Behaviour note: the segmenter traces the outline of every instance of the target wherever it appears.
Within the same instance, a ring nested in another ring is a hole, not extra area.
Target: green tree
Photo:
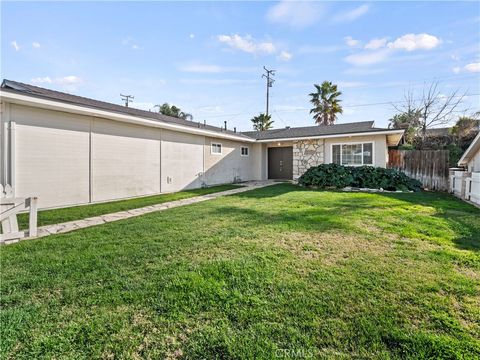
[[[313,105],[313,107],[310,111],[316,124],[321,125],[332,125],[336,120],[338,114],[344,113],[342,107],[340,104],[341,100],[337,98],[343,93],[337,90],[337,85],[325,80],[321,85],[314,84],[316,91],[308,95],[311,97],[310,101]]]
[[[253,117],[251,120],[253,124],[253,129],[257,131],[263,131],[272,128],[273,124],[273,120],[271,120],[271,115],[267,115],[263,113],[262,113],[257,116]]]
[[[478,113],[471,116],[463,116],[458,119],[455,125],[451,128],[451,132],[455,137],[459,139],[471,137],[476,135],[480,129],[480,120],[476,119],[480,113]]]
[[[183,119],[186,120],[193,120],[193,116],[191,114],[184,112],[179,108],[174,105],[170,105],[167,103],[165,103],[161,105],[157,105],[158,108],[159,106],[159,113],[164,114],[162,115],[170,116]]]
[[[408,144],[412,144],[414,139],[418,132],[421,126],[421,112],[416,109],[408,109],[407,111],[394,115],[389,121],[388,127],[392,129],[405,129],[405,139]]]

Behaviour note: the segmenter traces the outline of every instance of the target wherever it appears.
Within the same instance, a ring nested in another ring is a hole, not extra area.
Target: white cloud
[[[333,18],[333,22],[337,23],[344,22],[350,22],[355,20],[366,14],[369,10],[371,5],[365,4],[362,5],[357,7],[349,11],[335,15]]]
[[[233,67],[223,66],[212,64],[190,63],[191,64],[186,64],[178,67],[179,70],[183,72],[200,73],[219,73],[236,72],[240,73],[247,72],[254,72],[259,70],[253,67]]]
[[[405,51],[410,52],[416,50],[429,50],[438,46],[441,42],[441,40],[435,36],[423,33],[421,34],[407,34],[402,36],[391,42],[387,42],[387,38],[372,39],[365,46],[366,51],[361,52],[347,56],[343,59],[347,62],[357,66],[362,66],[375,64],[386,60],[397,51]]]
[[[456,66],[458,67],[453,67],[452,69],[453,73],[457,74],[460,73],[461,69],[461,67]]]
[[[18,44],[16,40],[13,40],[11,43],[12,47],[16,50],[14,51],[18,51],[20,50],[20,46]]]
[[[317,22],[323,14],[323,4],[313,2],[297,1],[287,1],[283,0],[270,8],[267,14],[267,19],[271,22],[284,24],[294,28],[305,28]]]
[[[191,39],[195,38],[195,34],[191,33],[190,35],[189,33],[189,38]]]
[[[473,63],[467,64],[464,68],[466,71],[471,72],[480,72],[480,62],[476,62],[478,63]]]
[[[46,76],[47,77],[40,77],[32,78],[31,81],[32,83],[37,84],[43,84],[47,83],[50,84],[52,83],[52,79],[50,77]]]
[[[441,40],[435,36],[424,33],[420,34],[415,34],[412,33],[401,36],[394,41],[387,44],[388,47],[392,49],[402,49],[407,51],[422,50],[429,50],[434,48],[438,46],[441,42]]]
[[[78,84],[82,82],[82,79],[77,76],[72,75],[68,76],[56,78],[53,78],[53,79],[48,76],[42,77],[38,77],[31,79],[31,82],[37,84],[52,84],[65,85],[65,86]]]
[[[360,41],[352,38],[351,36],[348,36],[344,37],[344,39],[345,43],[350,47],[355,47],[360,45]]]
[[[260,54],[262,53],[267,54],[271,54],[276,52],[275,45],[271,42],[257,42],[249,35],[243,37],[237,34],[232,35],[218,35],[217,38],[221,43],[227,44],[231,48],[254,54]]]
[[[40,48],[41,47],[40,43],[36,42],[33,42],[32,45],[33,48]]]
[[[375,50],[386,46],[388,39],[386,38],[379,38],[377,39],[373,39],[368,42],[365,46],[364,48],[367,49],[371,50]]]
[[[58,84],[67,85],[71,85],[80,83],[82,80],[80,77],[72,75],[68,76],[62,77],[61,78],[57,78],[56,81]]]
[[[140,47],[135,41],[133,37],[129,36],[126,36],[122,41],[122,45],[128,47],[129,47],[133,50],[137,50],[141,48]]]
[[[359,66],[371,65],[374,64],[379,63],[387,59],[391,52],[389,49],[381,49],[381,50],[362,52],[355,54],[350,55],[344,58],[345,61],[351,64]]]
[[[281,51],[278,57],[279,60],[284,61],[290,61],[292,59],[293,55],[290,53],[286,51]]]
[[[452,60],[456,61],[460,61],[460,57],[459,56],[455,54],[451,54],[450,57]]]

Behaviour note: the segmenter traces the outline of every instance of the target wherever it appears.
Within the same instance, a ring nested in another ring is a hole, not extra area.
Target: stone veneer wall
[[[296,180],[307,170],[311,167],[319,165],[324,163],[324,140],[322,139],[315,140],[301,140],[293,142],[293,179]]]

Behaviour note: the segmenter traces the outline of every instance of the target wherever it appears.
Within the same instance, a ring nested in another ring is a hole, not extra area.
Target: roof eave
[[[55,100],[47,99],[43,97],[33,96],[26,94],[20,94],[15,91],[7,91],[4,89],[0,89],[0,100],[22,105],[33,106],[45,109],[62,111],[76,114],[106,118],[122,122],[135,124],[164,129],[213,137],[253,143],[256,139],[225,133],[220,133],[215,131],[203,129],[199,129],[178,124],[169,123],[137,116],[123,114],[116,112],[63,102]]]
[[[470,160],[471,156],[476,150],[480,149],[480,132],[479,132],[465,152],[463,154],[457,164],[459,166],[465,166],[468,162]]]
[[[374,135],[398,135],[397,145],[400,139],[404,132],[404,130],[382,130],[380,131],[376,131],[354,132],[337,134],[321,135],[312,136],[292,137],[279,138],[263,139],[258,139],[257,142],[262,143],[274,142],[291,141],[311,139],[320,139],[329,138],[348,137],[365,136]]]

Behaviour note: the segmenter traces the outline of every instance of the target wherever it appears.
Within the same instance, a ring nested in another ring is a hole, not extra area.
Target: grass
[[[447,195],[438,193],[386,194],[327,192],[302,189],[287,183],[64,234],[2,247],[1,322],[0,358],[234,358],[239,359],[270,358],[443,358],[476,359],[480,356],[480,210]]]
[[[171,193],[142,197],[123,200],[101,203],[64,208],[38,211],[38,226],[54,224],[103,215],[116,212],[129,210],[163,203],[178,200],[219,192],[242,187],[238,185],[226,184],[222,185]],[[28,213],[18,215],[19,228],[23,229],[28,228]]]

